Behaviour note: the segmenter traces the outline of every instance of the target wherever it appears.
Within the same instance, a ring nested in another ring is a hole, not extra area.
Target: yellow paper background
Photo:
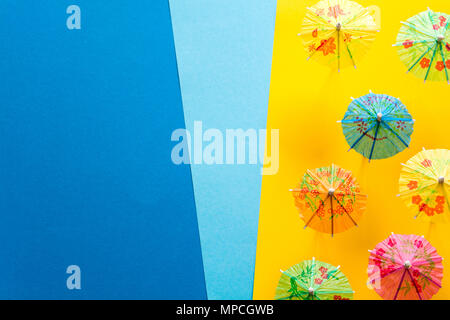
[[[263,177],[255,277],[254,290],[254,299],[273,299],[280,275],[280,271],[311,257],[336,265],[340,265],[355,291],[355,299],[379,299],[378,295],[366,286],[367,277],[368,251],[392,233],[424,235],[445,259],[443,287],[434,299],[450,299],[450,233],[450,224],[432,225],[414,220],[413,215],[396,195],[401,165],[424,147],[428,149],[439,148],[449,149],[450,86],[445,83],[426,83],[410,74],[406,74],[406,68],[400,60],[393,45],[402,21],[430,7],[434,11],[450,13],[450,0],[411,1],[375,0],[357,2],[365,6],[376,5],[381,9],[381,31],[367,56],[361,61],[357,61],[358,69],[347,68],[338,73],[313,61],[306,61],[307,55],[297,34],[300,30],[306,6],[311,6],[318,1],[278,0],[267,129],[280,129],[280,168],[277,175]],[[300,219],[289,189],[295,187],[307,169],[325,166],[333,163],[353,171],[362,187],[363,192],[369,195],[367,209],[358,227],[334,237],[303,228],[304,222]],[[399,97],[416,120],[410,148],[390,159],[368,162],[354,151],[347,152],[348,148],[340,125],[336,121],[341,120],[350,102],[350,97],[358,97],[366,94],[370,91]]]

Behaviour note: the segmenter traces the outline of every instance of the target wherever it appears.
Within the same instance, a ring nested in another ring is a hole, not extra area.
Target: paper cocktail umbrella
[[[292,189],[296,207],[299,209],[300,216],[305,222],[305,228],[310,227],[317,231],[333,235],[337,233],[343,232],[352,227],[356,226],[362,215],[366,206],[367,196],[361,193],[359,185],[351,172],[343,169],[335,165],[311,170],[307,170],[302,180],[296,189]]]
[[[353,291],[346,276],[342,272],[339,266],[335,267],[329,264],[314,259],[305,261],[293,266],[287,270],[282,272],[276,291],[275,299],[280,300],[349,300],[353,298]]]
[[[387,95],[370,93],[369,94],[353,100],[349,106],[343,120],[341,121],[344,135],[350,147],[370,160],[373,159],[383,159],[391,157],[408,147],[412,136],[414,121],[406,108],[399,99]]]
[[[402,22],[402,26],[399,32],[395,46],[398,47],[398,53],[402,62],[407,66],[409,72],[411,72],[418,77],[425,80],[440,81],[446,81],[450,84],[450,33],[449,26],[450,16],[444,13],[434,12],[429,9],[428,10],[410,18],[406,22]]]
[[[401,172],[399,186],[400,196],[414,213],[415,217],[424,218],[432,221],[443,220],[447,220],[450,209],[449,199],[450,189],[450,171],[448,168],[450,161],[450,151],[445,149],[439,149],[437,150],[424,150],[413,157],[404,164]]]
[[[426,240],[422,237],[414,235],[399,235],[393,234],[377,245],[374,250],[369,250],[370,253],[368,273],[369,277],[369,283],[373,288],[383,299],[390,300],[426,300],[431,298],[441,288],[441,284],[443,273],[442,259],[437,253],[436,249]]]
[[[350,65],[356,67],[356,63],[366,52],[370,47],[375,38],[378,28],[373,7],[366,8],[355,2],[346,0],[326,0],[319,2],[312,7],[308,7],[306,15],[304,19],[301,32],[299,34],[308,53],[308,59],[313,58],[327,65],[331,65],[339,70],[343,67]]]

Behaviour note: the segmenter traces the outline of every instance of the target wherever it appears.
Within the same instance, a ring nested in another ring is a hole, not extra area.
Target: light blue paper
[[[276,0],[170,0],[170,4],[181,87],[187,129],[193,134],[194,130],[194,121],[203,121],[203,132],[209,128],[219,129],[225,136],[225,129],[262,129],[266,127],[274,30],[276,9]],[[261,165],[250,164],[236,165],[194,165],[192,170],[208,298],[213,299],[252,299],[252,294],[257,238],[261,183]]]

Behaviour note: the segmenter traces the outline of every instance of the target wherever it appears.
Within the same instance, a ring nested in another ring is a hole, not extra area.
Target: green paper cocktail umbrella
[[[402,26],[399,32],[396,43],[394,46],[398,48],[398,53],[402,62],[406,65],[408,71],[420,78],[425,80],[438,81],[445,81],[450,84],[450,31],[449,27],[450,17],[447,13],[434,12],[429,9],[410,18],[406,22],[402,22]]]
[[[352,289],[347,278],[340,269],[340,266],[336,267],[326,263],[314,259],[306,260],[293,266],[287,270],[282,272],[276,291],[275,299],[280,300],[349,300],[353,298],[354,291]]]

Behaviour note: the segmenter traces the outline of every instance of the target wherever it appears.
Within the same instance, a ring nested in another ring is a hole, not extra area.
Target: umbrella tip
[[[383,114],[381,112],[377,114],[377,121],[380,122],[381,122],[382,118],[383,118]]]
[[[339,264],[336,268],[336,269],[340,269],[340,265]]]
[[[370,250],[367,251],[370,253],[372,253],[372,251]]]
[[[394,232],[391,232],[391,235],[394,235]]]

